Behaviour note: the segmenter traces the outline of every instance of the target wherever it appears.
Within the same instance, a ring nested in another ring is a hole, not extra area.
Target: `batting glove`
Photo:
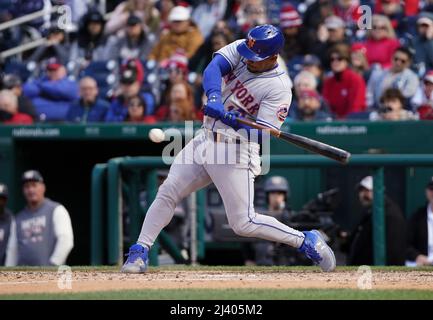
[[[207,104],[205,106],[204,111],[204,115],[212,117],[216,119],[221,119],[224,115],[225,112],[224,107],[219,96],[215,95],[211,95],[208,100]]]
[[[236,111],[233,111],[229,112],[224,112],[223,117],[222,115],[221,121],[225,124],[235,129],[235,130],[239,129],[239,124],[237,120],[240,114],[240,113]]]

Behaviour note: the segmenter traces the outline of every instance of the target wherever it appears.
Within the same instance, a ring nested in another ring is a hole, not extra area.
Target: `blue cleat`
[[[148,264],[148,249],[139,244],[135,244],[130,247],[127,260],[124,264],[121,270],[122,273],[143,273],[146,271]]]
[[[334,270],[336,266],[336,261],[335,256],[332,250],[326,243],[319,231],[315,230],[303,232],[305,236],[304,241],[302,245],[298,250],[303,253],[317,265],[325,272],[329,272]]]

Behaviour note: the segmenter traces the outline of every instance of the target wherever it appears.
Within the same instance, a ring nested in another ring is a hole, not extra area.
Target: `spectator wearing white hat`
[[[191,21],[190,9],[182,6],[175,6],[170,12],[168,19],[170,23],[170,28],[162,34],[160,39],[149,55],[149,59],[160,62],[171,57],[176,52],[183,51],[187,58],[191,58],[203,42],[204,40],[199,28]]]
[[[348,265],[374,265],[373,244],[373,179],[371,175],[363,178],[357,186],[358,198],[363,210],[360,222],[349,235],[347,243],[348,254],[347,261]],[[406,253],[406,223],[402,212],[398,205],[385,195],[385,200],[384,209],[385,213],[386,253],[386,265],[404,265]]]

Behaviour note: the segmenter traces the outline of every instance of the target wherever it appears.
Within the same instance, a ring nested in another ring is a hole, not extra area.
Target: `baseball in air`
[[[165,136],[164,132],[161,129],[157,128],[154,128],[149,131],[149,136],[150,140],[156,143],[160,143],[160,142],[164,141],[165,137]]]

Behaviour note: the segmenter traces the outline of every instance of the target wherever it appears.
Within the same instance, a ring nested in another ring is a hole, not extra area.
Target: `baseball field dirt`
[[[433,299],[433,268],[417,268],[413,269],[393,267],[387,268],[371,268],[371,278],[367,271],[349,267],[341,267],[331,273],[323,273],[313,267],[206,267],[170,266],[149,269],[148,273],[139,275],[120,274],[117,267],[73,267],[70,274],[60,273],[54,268],[17,268],[13,269],[5,268],[0,269],[0,299],[13,299],[18,298],[33,299],[194,299],[334,299]]]

